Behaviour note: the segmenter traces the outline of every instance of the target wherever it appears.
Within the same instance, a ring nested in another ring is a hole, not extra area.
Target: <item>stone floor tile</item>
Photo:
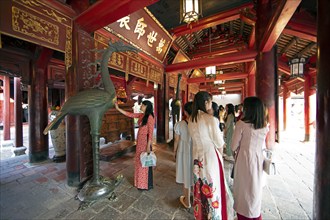
[[[133,220],[144,219],[146,218],[146,214],[132,207],[129,207],[124,213],[120,215],[118,219],[123,220]]]

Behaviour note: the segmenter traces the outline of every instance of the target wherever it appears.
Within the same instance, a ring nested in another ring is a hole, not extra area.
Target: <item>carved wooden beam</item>
[[[187,79],[187,83],[201,83],[214,82],[216,80],[228,80],[241,79],[245,79],[248,75],[248,73],[238,72],[232,72],[234,73],[222,74],[217,74],[216,78],[214,79],[208,79],[204,77],[200,77],[192,78]]]
[[[191,23],[189,26],[185,25],[180,26],[172,30],[171,32],[174,36],[173,35],[174,39],[177,37],[195,32],[214,26],[230,21],[237,20],[240,16],[240,11],[246,8],[251,8],[253,7],[253,3],[248,3],[224,12],[221,12],[213,16],[208,17],[198,20],[198,22]]]
[[[272,17],[266,28],[261,41],[260,46],[260,50],[263,52],[267,52],[271,50],[280,36],[285,27],[288,23],[294,13],[299,5],[301,1],[302,0],[280,0],[276,9],[273,16]]]
[[[278,67],[278,69],[284,73],[288,75],[291,75],[290,68],[287,63],[281,60],[279,60],[277,61]]]
[[[103,0],[99,0],[93,5],[88,9],[79,15],[75,20],[81,27],[83,29],[88,32],[92,32],[102,28],[107,25],[117,21],[119,19],[143,8],[160,0]]]
[[[253,26],[251,32],[249,40],[248,47],[249,49],[253,49],[255,45],[255,26]]]
[[[296,37],[308,40],[313,42],[317,42],[317,25],[315,24],[308,24],[301,22],[297,22],[289,21],[287,25],[283,32],[285,34],[291,35]]]
[[[244,45],[239,45],[235,44],[235,45],[222,48],[216,51],[210,52],[204,52],[194,53],[196,54],[192,55],[192,59],[194,59],[207,56],[211,56],[222,55],[236,52],[244,50],[247,47]]]
[[[240,87],[244,86],[244,82],[234,82],[230,83],[226,83],[217,85],[214,84],[212,85],[200,85],[199,88],[202,89],[214,89],[214,88],[218,89],[220,87],[224,87],[225,89],[230,88]]]
[[[246,50],[248,51],[244,51],[232,54],[225,54],[225,55],[212,58],[204,59],[206,58],[200,59],[192,60],[185,62],[178,63],[169,65],[165,68],[165,72],[169,73],[170,72],[177,72],[183,70],[199,68],[204,68],[208,66],[215,65],[234,63],[240,63],[245,62],[254,61],[257,54],[257,52],[253,50]]]
[[[232,94],[241,93],[243,89],[243,87],[237,87],[235,88],[228,88],[227,90],[227,88],[223,91],[226,91],[226,94]],[[219,90],[218,88],[215,88],[211,89],[201,89],[202,91],[206,91],[212,94],[213,95],[219,95],[223,94],[221,92],[224,90]]]

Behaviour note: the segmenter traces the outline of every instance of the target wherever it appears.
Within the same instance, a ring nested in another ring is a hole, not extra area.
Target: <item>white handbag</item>
[[[264,149],[265,155],[264,153],[263,170],[269,175],[274,175],[276,174],[276,170],[275,163],[272,159],[272,151],[268,150],[269,149]]]
[[[152,151],[151,150],[149,154],[146,152],[142,152],[140,155],[140,159],[142,167],[147,167],[156,166],[157,158],[154,152]]]

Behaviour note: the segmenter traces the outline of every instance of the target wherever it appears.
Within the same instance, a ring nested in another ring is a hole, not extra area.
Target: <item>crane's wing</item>
[[[67,114],[80,115],[85,115],[92,110],[95,109],[106,107],[110,108],[113,104],[113,99],[115,98],[115,94],[110,94],[107,92],[103,90],[95,89],[91,89],[93,90],[88,90],[82,91],[71,97],[65,102],[61,110],[62,112],[66,112]]]

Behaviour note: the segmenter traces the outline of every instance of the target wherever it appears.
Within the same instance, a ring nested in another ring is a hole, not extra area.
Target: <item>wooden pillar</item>
[[[288,98],[290,95],[290,93],[287,86],[285,85],[283,85],[283,130],[285,131],[287,127],[287,106]]]
[[[156,99],[157,105],[157,142],[162,143],[166,142],[165,135],[165,125],[168,124],[168,115],[166,118],[166,105],[165,92],[166,78],[165,74],[163,74],[163,84],[162,86],[158,86],[157,97],[157,101]]]
[[[256,60],[256,80],[255,84],[257,85],[255,89],[256,90],[256,94],[264,103],[268,109],[270,129],[267,138],[266,144],[268,149],[273,149],[275,145],[276,123],[275,98],[275,86],[277,86],[276,65],[275,61],[276,55],[276,50],[274,46],[270,51],[266,52],[261,52],[259,46],[265,31],[265,28],[270,20],[271,10],[271,0],[265,0],[258,2],[257,7],[256,37],[257,46],[258,54]],[[270,13],[263,13],[267,11]]]
[[[330,158],[330,140],[329,136],[330,126],[330,118],[328,117],[330,114],[330,77],[329,73],[330,65],[329,59],[330,55],[330,45],[329,43],[330,35],[329,31],[323,31],[330,29],[330,2],[327,0],[319,0],[317,6],[318,7],[317,14],[317,43],[318,58],[317,65],[317,93],[316,97],[317,101],[316,114],[316,153],[315,162],[314,185],[313,218],[317,220],[326,219],[330,219]]]
[[[158,122],[157,118],[158,112],[158,102],[157,104],[158,96],[158,84],[154,82],[153,85],[154,83],[153,87],[154,85],[154,107],[153,105],[154,109],[155,123],[155,128],[157,128]],[[156,88],[155,86],[156,84]]]
[[[44,130],[48,123],[47,98],[47,65],[51,57],[52,57],[53,51],[50,49],[42,47],[37,47],[35,54],[39,54],[37,60],[33,63],[33,67],[30,80],[31,83],[29,87],[28,97],[29,101],[28,111],[29,113],[29,159],[31,163],[39,162],[47,160],[49,156],[48,140],[48,136],[43,134],[43,130]]]
[[[91,141],[90,128],[89,119],[85,116],[66,115],[66,157],[67,179],[67,184],[70,186],[79,186],[82,181],[93,174],[93,155]],[[67,72],[65,80],[65,96],[66,100],[80,91],[86,89],[84,85],[92,85],[86,82],[89,75],[93,73],[93,68],[87,64],[94,62],[95,54],[90,50],[94,48],[94,42],[92,37],[87,32],[80,30],[78,26],[74,23],[73,25],[72,40],[72,63],[71,67],[67,68]]]
[[[14,105],[15,133],[15,141],[14,146],[17,147],[22,147],[23,145],[23,128],[22,123],[23,125],[22,118],[23,119],[22,115],[23,111],[22,106],[22,99],[21,82],[20,78],[16,77],[14,79],[14,101],[15,99]]]
[[[165,121],[164,119],[165,134],[164,132],[165,138],[164,136],[166,143],[169,138],[169,105],[169,88],[170,90],[169,83],[169,74],[166,74],[165,72],[164,85],[164,109]]]
[[[247,96],[253,96],[257,95],[255,93],[256,90],[255,85],[255,74],[249,74],[248,77],[248,92]]]
[[[310,104],[311,86],[311,77],[308,73],[303,77],[305,78],[304,85],[304,117],[305,137],[304,141],[308,142],[310,139]]]
[[[3,76],[3,99],[4,97],[3,104],[3,140],[9,140],[11,139],[10,134],[10,129],[11,125],[10,118],[10,80],[9,76]]]

